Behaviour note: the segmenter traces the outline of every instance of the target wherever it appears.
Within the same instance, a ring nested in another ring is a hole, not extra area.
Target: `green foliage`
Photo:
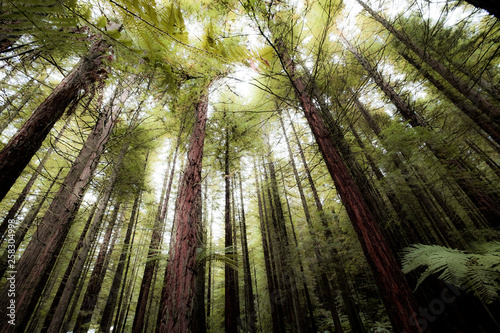
[[[420,267],[426,267],[426,270],[421,274],[416,287],[417,287],[430,275],[439,273],[438,278],[446,282],[460,287],[468,291],[473,293],[487,303],[491,303],[499,298],[500,284],[500,242],[489,242],[474,245],[470,251],[463,251],[436,245],[430,245],[416,244],[403,250],[403,272],[408,273]]]
[[[78,54],[86,44],[81,42],[85,38],[84,31],[80,29],[79,24],[80,17],[84,18],[88,16],[88,7],[79,4],[75,1],[39,0],[15,0],[2,3],[2,10],[0,14],[0,39],[4,40],[10,40],[13,45],[19,44],[22,47],[14,52],[21,54],[25,50],[28,54],[34,51],[38,52],[50,53],[53,57],[58,55],[71,54]]]

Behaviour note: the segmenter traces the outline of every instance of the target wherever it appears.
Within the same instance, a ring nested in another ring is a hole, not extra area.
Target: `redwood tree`
[[[166,292],[162,297],[161,312],[162,316],[158,329],[160,333],[191,332],[192,313],[195,293],[197,233],[199,229],[200,219],[199,208],[196,201],[201,192],[201,176],[203,152],[208,103],[208,85],[202,93],[196,105],[193,130],[190,141],[187,159],[187,166],[180,187],[176,205],[176,227],[173,248],[170,249],[168,266],[165,278]]]

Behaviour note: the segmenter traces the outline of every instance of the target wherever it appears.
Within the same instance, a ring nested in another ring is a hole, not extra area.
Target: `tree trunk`
[[[159,215],[156,216],[152,234],[147,258],[140,289],[139,296],[137,303],[132,330],[135,333],[140,333],[143,329],[147,306],[147,302],[155,269],[158,261],[156,257],[159,251],[162,234],[162,227],[164,223],[166,214],[168,210],[168,204],[174,176],[178,151],[180,144],[180,136],[182,132],[180,129],[178,136],[172,164],[172,168],[170,172],[170,177],[164,199],[165,201],[160,203]]]
[[[295,324],[295,331],[302,332],[303,328],[302,321],[303,323],[303,312],[298,295],[295,276],[294,272],[291,266],[291,256],[290,245],[288,240],[288,236],[285,224],[285,220],[278,185],[274,163],[270,161],[269,166],[270,189],[271,191],[270,196],[272,199],[272,220],[277,242],[278,257],[281,265],[281,278],[283,282],[282,286],[284,290],[284,300],[288,308],[290,323]]]
[[[467,103],[458,96],[450,89],[446,88],[442,83],[427,71],[414,59],[406,52],[400,52],[404,59],[406,60],[421,73],[423,77],[427,79],[438,90],[478,126],[486,133],[500,146],[500,129],[497,124],[493,123],[474,106]]]
[[[267,230],[266,226],[267,222],[265,216],[263,206],[263,201],[265,200],[263,190],[262,193],[262,200],[261,197],[261,187],[259,182],[259,178],[257,172],[258,168],[256,162],[254,167],[255,173],[255,178],[258,203],[260,226],[264,258],[265,267],[268,287],[269,297],[271,305],[271,314],[273,326],[273,332],[279,333],[282,332],[282,319],[278,310],[278,307],[275,300],[276,293],[276,289],[273,277],[274,273],[271,265],[270,250],[268,243],[267,236]]]
[[[383,236],[379,226],[372,213],[368,207],[339,153],[330,134],[309,94],[303,81],[295,72],[294,64],[288,56],[282,40],[278,40],[277,48],[294,88],[295,94],[299,101],[309,125],[313,133],[334,183],[360,242],[364,253],[369,264],[381,293],[381,296],[395,331],[417,332],[421,331],[420,324],[416,321],[417,305],[411,290],[386,240]]]
[[[174,249],[170,249],[168,269],[165,279],[167,294],[163,296],[165,301],[161,305],[162,319],[159,326],[159,333],[182,333],[191,331],[192,314],[195,291],[196,270],[196,255],[198,227],[200,223],[198,209],[195,201],[201,191],[201,176],[203,151],[208,102],[208,86],[195,107],[195,121],[189,145],[187,170],[184,174],[177,200],[176,225]]]
[[[93,219],[95,213],[99,204],[95,203],[90,211],[89,216],[83,229],[81,233],[80,237],[67,266],[52,302],[48,312],[44,319],[44,323],[41,330],[42,333],[46,333],[54,314],[54,313],[60,300],[72,270],[77,260],[80,249],[82,248],[84,243],[85,237]]]
[[[492,227],[498,226],[500,219],[500,206],[498,200],[478,187],[475,183],[469,180],[473,175],[467,175],[467,169],[461,161],[457,159],[448,158],[431,142],[426,141],[426,145],[435,156],[439,162],[445,166],[453,169],[455,175],[454,179],[458,185],[485,218]],[[408,121],[414,127],[418,127],[429,128],[428,123],[409,106],[394,90],[383,78],[380,74],[357,49],[353,46],[344,38],[346,44],[349,51],[353,53],[360,63],[395,106],[404,119]],[[432,211],[431,215],[437,217],[439,215]],[[426,204],[425,207],[431,209],[432,205]]]
[[[208,322],[207,325],[207,330],[211,330],[212,326],[211,324],[212,320],[211,316],[212,298],[212,278],[213,280],[212,273],[212,260],[208,260],[208,278],[207,285],[206,308],[206,317]],[[212,252],[212,219],[210,219],[209,230],[209,237],[208,239],[209,243],[208,248],[208,253],[211,254]]]
[[[96,168],[105,145],[108,140],[118,115],[113,108],[107,108],[101,115],[72,166],[56,196],[48,209],[37,230],[37,238],[33,238],[27,247],[17,265],[16,316],[17,322],[24,322],[29,317],[33,302],[38,301],[33,296],[33,290],[41,289],[45,282],[42,279],[46,271],[51,269],[51,258],[57,257],[57,253],[65,239],[73,220],[72,218]],[[7,324],[7,317],[1,317],[0,326],[5,328],[7,333],[13,331],[14,327]],[[8,287],[0,297],[0,304],[5,307],[10,302],[7,296]]]
[[[112,319],[117,299],[118,299],[118,292],[122,281],[125,263],[130,252],[132,231],[133,231],[135,222],[135,212],[137,211],[139,203],[141,191],[138,191],[135,198],[132,209],[132,214],[128,224],[127,229],[118,263],[106,303],[100,322],[100,328],[102,332],[109,332],[111,327]],[[149,154],[149,151],[144,165],[144,169],[146,168]],[[123,279],[123,286],[125,283],[125,279]]]
[[[62,294],[49,325],[47,331],[51,333],[58,332],[63,321],[64,313],[69,305],[73,293],[77,285],[80,276],[83,270],[89,251],[91,245],[101,225],[107,206],[109,202],[117,179],[127,151],[130,144],[126,139],[123,143],[114,166],[103,193],[102,197],[99,201],[98,208],[89,231],[78,254],[78,258],[68,278]],[[125,90],[120,98],[121,102],[125,101],[129,94]],[[113,109],[112,104],[107,107]]]
[[[17,251],[20,245],[23,241],[27,233],[31,227],[39,211],[50,193],[51,189],[57,183],[60,174],[64,168],[60,168],[59,172],[51,183],[48,189],[45,194],[39,197],[23,219],[20,225],[18,226],[14,236],[14,246]],[[3,276],[5,272],[8,268],[8,251],[5,251],[2,255],[0,262],[0,276]]]
[[[196,271],[195,294],[193,308],[193,317],[191,325],[191,331],[197,333],[205,333],[207,329],[206,325],[205,308],[205,286],[206,264],[206,260],[197,260],[196,267]],[[202,193],[199,191],[197,202],[199,213],[198,219],[203,222],[200,223],[198,233],[197,255],[207,250],[205,245],[206,239],[205,219],[202,215]]]
[[[57,146],[57,145],[65,130],[71,121],[71,117],[68,117],[67,121],[59,133],[39,164],[24,187],[13,206],[12,206],[4,220],[0,226],[0,238],[2,238],[6,229],[7,231],[8,222],[10,219],[14,219],[18,212],[22,204],[25,200],[31,189],[38,177],[42,172],[53,150],[53,147]]]
[[[295,254],[298,258],[298,262],[301,274],[300,274],[303,286],[305,298],[306,298],[306,305],[308,310],[309,316],[309,322],[310,328],[306,331],[316,332],[318,331],[314,316],[314,308],[312,304],[308,288],[308,286],[304,271],[304,268],[301,255],[298,252]],[[282,180],[285,198],[289,215],[291,229],[294,242],[296,248],[299,249],[299,245],[296,234],[292,216],[292,213],[289,202],[284,179],[283,170],[282,171]]]
[[[320,278],[318,282],[322,294],[319,298],[325,302],[332,316],[332,318],[336,332],[342,333],[343,330],[338,313],[338,311],[334,301],[335,297],[330,287],[329,280],[325,271],[320,267],[326,265],[326,261],[321,253],[316,233],[313,227],[309,208],[304,193],[301,180],[297,170],[294,157],[291,150],[283,119],[280,117],[281,126],[283,131],[291,165],[301,200],[303,210],[308,228],[313,239],[314,248],[316,259],[320,268]],[[318,197],[317,206],[322,207]],[[327,241],[331,242],[334,239],[327,237]],[[352,322],[350,326],[354,329],[355,327]],[[328,231],[328,226],[326,226],[326,227]]]
[[[132,254],[132,249],[135,239],[140,208],[142,200],[142,191],[140,191],[139,196],[139,201],[135,210],[133,210],[129,221],[134,221],[132,239],[130,242],[130,250],[127,255],[125,269],[125,273],[119,298],[118,303],[113,329],[116,332],[122,332],[124,324],[125,318],[125,314],[128,303],[130,292],[134,283],[130,281],[127,285],[127,279],[129,274],[130,262]],[[132,271],[133,281],[136,277],[134,273],[136,266],[135,265]]]
[[[240,226],[242,242],[242,247],[243,259],[245,291],[246,307],[246,314],[247,314],[245,330],[250,333],[256,332],[256,315],[252,282],[247,237],[243,195],[241,173],[239,175],[239,184],[241,207],[241,217]]]
[[[108,49],[107,43],[103,40],[99,40],[92,45],[88,54],[83,57],[78,64],[61,82],[45,100],[34,112],[21,128],[0,152],[0,200],[2,200],[5,196],[41,145],[52,128],[70,104],[75,102],[82,90],[87,90],[91,84],[101,79],[104,73],[102,60]]]
[[[104,276],[105,260],[109,250],[111,237],[114,229],[117,224],[118,214],[121,205],[121,201],[117,201],[114,207],[102,242],[100,246],[100,250],[95,262],[90,279],[87,285],[87,289],[83,299],[73,331],[77,333],[87,332],[98,298]],[[123,217],[123,212],[121,216]]]
[[[239,296],[236,291],[236,282],[234,269],[228,265],[225,265],[224,270],[224,282],[225,280],[224,289],[225,300],[224,311],[224,325],[226,333],[238,333],[238,326],[239,308],[237,304]],[[229,155],[229,125],[226,125],[225,130],[225,141],[224,164],[225,199],[225,213],[224,217],[225,235],[225,244],[224,242],[226,256],[234,260],[233,255],[235,252],[233,248],[233,228],[231,216],[231,202],[230,198],[231,192],[230,182]],[[224,118],[227,116],[224,113]]]

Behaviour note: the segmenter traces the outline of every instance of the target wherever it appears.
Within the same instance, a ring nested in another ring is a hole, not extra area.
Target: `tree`
[[[208,85],[206,85],[195,108],[195,120],[189,146],[187,168],[184,174],[177,200],[176,225],[174,247],[170,252],[168,269],[165,278],[165,283],[167,287],[167,294],[163,295],[161,307],[162,318],[159,328],[159,332],[189,332],[194,329],[190,326],[194,296],[197,237],[200,222],[199,205],[196,198],[201,198],[201,177],[203,150],[208,102]]]

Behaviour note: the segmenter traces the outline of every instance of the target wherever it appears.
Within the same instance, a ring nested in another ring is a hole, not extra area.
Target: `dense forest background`
[[[496,1],[386,0],[204,1],[96,0],[9,0],[0,2],[0,288],[0,332],[352,332],[500,332],[500,246],[498,230],[500,219],[500,15]]]

